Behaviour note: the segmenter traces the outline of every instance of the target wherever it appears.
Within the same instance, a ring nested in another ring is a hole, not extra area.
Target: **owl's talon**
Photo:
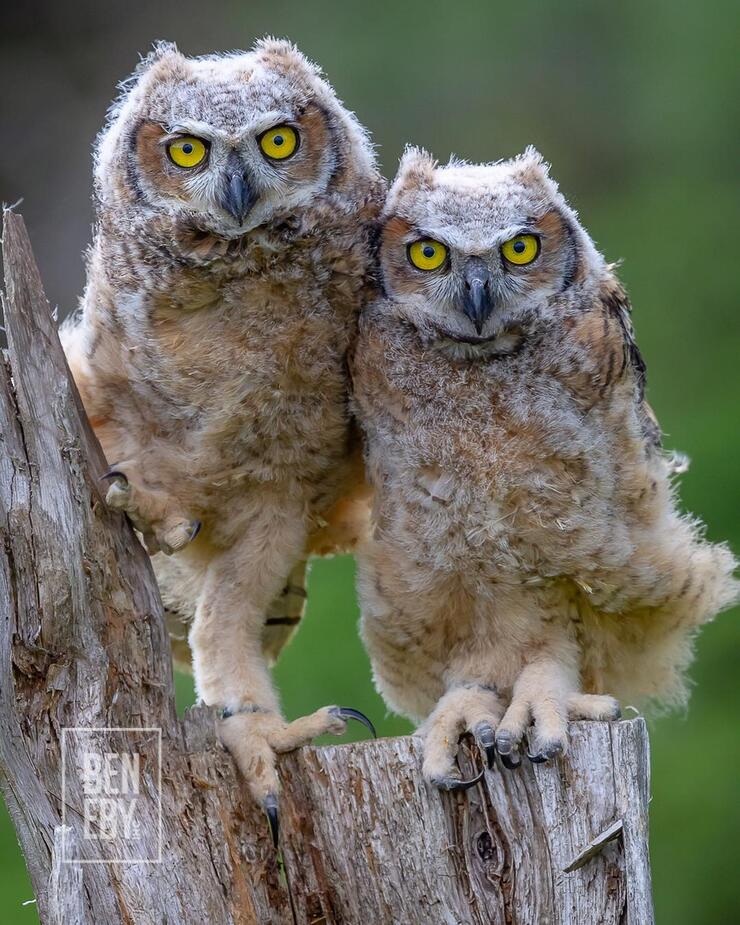
[[[509,753],[498,753],[502,764],[507,770],[515,770],[521,766],[521,758],[515,750]]]
[[[533,754],[527,752],[528,759],[533,763],[545,763],[555,758],[563,752],[563,745],[558,742],[541,748],[540,750]]]
[[[274,850],[277,850],[279,842],[279,826],[278,805],[277,796],[269,793],[263,802],[263,808],[267,816],[270,828]]]
[[[499,730],[496,735],[496,748],[500,756],[510,755],[515,748],[514,736],[509,730]]]
[[[344,707],[335,707],[328,711],[344,720],[353,719],[363,724],[371,733],[373,738],[377,739],[377,734],[374,726],[369,718],[359,711],[352,708]]]
[[[439,789],[445,791],[463,791],[469,789],[479,783],[483,778],[485,774],[485,769],[482,769],[476,777],[466,780],[454,777],[449,777],[433,778],[432,783]]]
[[[548,741],[535,743],[539,746],[534,755],[527,752],[527,756],[532,763],[543,763],[555,758],[564,752],[565,744],[563,741],[557,739]]]
[[[124,486],[128,486],[128,479],[124,473],[112,467],[105,472],[99,479],[100,481],[104,481],[116,479],[120,480]]]
[[[472,731],[479,749],[486,757],[488,768],[493,769],[495,765],[495,734],[492,726],[486,722],[479,722]]]
[[[189,542],[192,542],[198,535],[202,527],[202,522],[197,519],[193,521],[189,538]]]

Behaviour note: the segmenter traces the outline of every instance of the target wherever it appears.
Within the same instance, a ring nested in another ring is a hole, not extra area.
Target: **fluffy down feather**
[[[568,717],[607,718],[617,715],[615,697],[628,704],[682,705],[687,697],[686,673],[697,628],[737,600],[736,561],[727,547],[706,542],[699,523],[679,511],[672,478],[675,461],[661,450],[658,426],[644,399],[645,367],[634,340],[627,299],[616,278],[557,189],[536,151],[495,165],[437,167],[428,155],[413,149],[405,157],[387,202],[379,246],[385,294],[363,312],[353,366],[356,411],[366,436],[368,474],[374,490],[374,536],[361,548],[359,578],[363,630],[379,690],[393,708],[423,723],[427,739],[426,776],[443,786],[454,786],[457,734],[469,728],[483,741],[496,727],[499,749],[509,763],[526,728],[535,721],[534,748],[545,758],[565,748]],[[445,244],[448,264],[434,273],[418,271],[407,260],[408,244],[421,236]],[[507,266],[501,244],[524,233],[538,236],[540,255],[528,266]],[[490,311],[480,332],[467,315],[470,285],[477,285]]]

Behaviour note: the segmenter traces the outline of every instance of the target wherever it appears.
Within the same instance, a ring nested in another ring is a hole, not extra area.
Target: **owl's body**
[[[187,246],[175,252],[169,227],[156,242],[137,226],[98,236],[91,264],[92,277],[78,326],[64,329],[64,337],[94,425],[111,461],[136,460],[158,476],[180,508],[209,527],[212,542],[231,544],[245,525],[234,522],[235,506],[248,508],[252,495],[273,492],[321,516],[332,501],[349,455],[346,352],[354,332],[366,268],[366,255],[356,233],[355,216],[335,217],[330,226],[321,214],[306,216],[298,235],[259,231],[238,242],[224,255],[201,266]],[[151,271],[151,256],[157,256],[157,270]]]
[[[366,134],[309,62],[288,43],[264,41],[251,53],[189,60],[167,45],[147,58],[112,114],[99,143],[96,168],[97,222],[81,314],[63,329],[62,337],[85,407],[114,471],[108,501],[127,512],[151,549],[177,553],[154,558],[165,604],[178,614],[194,615],[190,638],[197,691],[203,700],[237,714],[224,722],[224,736],[261,800],[277,788],[272,751],[343,726],[343,720],[324,709],[287,735],[264,658],[274,657],[299,618],[305,593],[287,580],[301,581],[309,537],[326,533],[326,521],[357,473],[348,408],[347,350],[355,334],[359,308],[370,290],[370,234],[384,191]]]
[[[567,718],[608,718],[616,714],[615,700],[682,702],[694,628],[735,600],[734,560],[728,549],[703,542],[696,524],[678,512],[670,480],[673,462],[660,449],[657,425],[643,398],[644,367],[632,336],[626,299],[612,271],[597,252],[534,153],[497,166],[437,168],[422,152],[409,152],[388,198],[381,240],[381,262],[387,295],[363,311],[353,368],[357,413],[366,434],[368,473],[374,489],[374,537],[361,549],[359,581],[363,632],[380,692],[396,710],[426,724],[426,775],[445,787],[459,784],[452,762],[459,733],[469,727],[490,750],[493,731],[508,762],[531,720],[535,721],[536,749],[546,758],[565,747]],[[438,269],[417,269],[406,257],[417,238],[443,244],[447,262]],[[536,239],[538,254],[529,265],[504,265],[504,241]]]

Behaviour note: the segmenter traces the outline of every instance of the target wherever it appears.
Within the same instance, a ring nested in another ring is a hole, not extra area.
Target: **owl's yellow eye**
[[[423,239],[409,245],[408,250],[408,258],[412,265],[421,270],[428,271],[439,269],[445,263],[448,253],[447,247],[443,244],[437,241],[430,239]]]
[[[520,266],[526,265],[534,261],[540,253],[540,242],[537,236],[529,234],[522,234],[514,237],[503,243],[501,247],[501,252],[503,256],[509,263]]]
[[[279,125],[263,133],[258,139],[262,152],[269,158],[273,160],[285,160],[295,153],[299,145],[299,136],[296,130],[287,125]]]
[[[206,144],[200,139],[191,136],[187,136],[178,139],[170,143],[167,147],[168,154],[173,163],[182,168],[192,168],[197,166],[202,163],[206,156],[208,151]]]

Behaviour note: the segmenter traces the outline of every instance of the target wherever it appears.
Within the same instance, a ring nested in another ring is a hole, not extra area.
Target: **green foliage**
[[[253,0],[248,4],[212,4],[208,17],[222,17],[222,47],[244,44],[263,32],[289,36],[321,64],[343,97],[373,131],[387,175],[392,174],[404,142],[422,143],[445,161],[451,152],[475,160],[497,159],[534,143],[553,164],[553,173],[607,257],[624,260],[621,274],[631,294],[638,337],[649,368],[649,396],[667,435],[667,445],[687,452],[694,462],[681,487],[685,506],[707,521],[711,539],[725,539],[740,551],[739,488],[740,431],[738,427],[740,319],[737,309],[738,263],[732,229],[740,200],[736,163],[739,128],[735,95],[740,6],[730,0],[697,4],[685,0],[609,3],[583,0],[449,3],[441,0],[359,3]],[[737,833],[740,829],[738,792],[740,688],[736,682],[740,627],[736,612],[722,617],[700,636],[693,675],[697,684],[688,714],[652,722],[652,853],[657,920],[662,925],[713,925],[738,921]],[[351,560],[316,562],[311,572],[309,617],[275,671],[287,716],[294,717],[329,702],[353,706],[372,716],[383,736],[409,731],[406,723],[388,714],[372,687],[369,668],[359,640]],[[6,818],[0,830],[2,920],[10,924],[36,921],[34,907],[19,907],[32,894]],[[181,23],[173,4],[170,27],[160,22],[144,42],[167,30],[190,53],[208,51]],[[181,700],[188,698],[187,680],[180,679]]]

